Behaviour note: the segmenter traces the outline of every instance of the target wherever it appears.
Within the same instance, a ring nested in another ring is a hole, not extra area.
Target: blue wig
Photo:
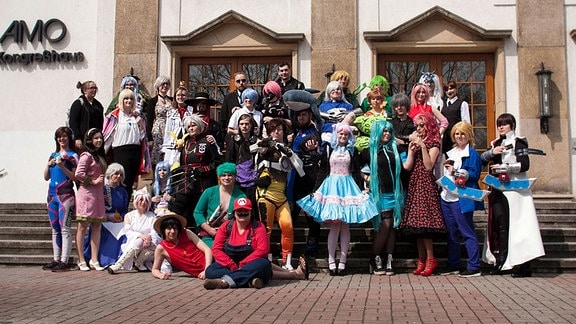
[[[155,180],[153,184],[153,196],[157,196],[162,194],[162,185],[164,184],[166,189],[166,193],[171,194],[171,190],[170,169],[170,163],[167,161],[159,161],[155,168]],[[160,179],[159,174],[159,170],[162,170],[160,169],[166,170],[167,174],[166,173],[166,178],[164,180]]]
[[[121,90],[125,89],[126,85],[128,82],[129,81],[133,82],[135,86],[134,89],[135,96],[136,102],[140,102],[139,89],[138,81],[132,76],[128,75],[129,76],[124,77],[121,82]]]
[[[391,123],[385,120],[380,120],[373,124],[371,129],[369,151],[370,149],[370,188],[371,196],[375,204],[380,207],[383,203],[379,203],[380,197],[379,179],[378,154],[381,150],[388,152],[392,152],[395,160],[395,168],[393,171],[390,164],[387,165],[391,174],[394,188],[394,206],[393,210],[394,228],[399,226],[401,219],[401,210],[403,205],[404,197],[403,191],[400,179],[402,164],[395,139],[393,127]],[[380,143],[382,134],[385,129],[390,131],[391,137],[390,141],[385,144]],[[372,220],[376,231],[380,225],[380,217],[376,217]]]

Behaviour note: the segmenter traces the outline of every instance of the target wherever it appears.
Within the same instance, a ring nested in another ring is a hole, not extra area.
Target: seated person
[[[121,245],[127,240],[122,231],[124,227],[123,220],[128,210],[129,198],[128,193],[123,186],[125,172],[123,166],[118,163],[111,163],[106,170],[105,176],[104,195],[104,202],[107,219],[107,221],[102,223],[98,260],[101,266],[105,267],[116,262],[121,253]],[[90,258],[91,254],[90,244],[89,244],[92,233],[90,227],[88,235],[85,239],[84,251],[85,257]]]
[[[267,259],[269,247],[265,226],[260,222],[252,220],[252,204],[250,200],[245,198],[238,198],[234,203],[234,219],[226,221],[216,235],[213,248],[215,262],[206,269],[206,280],[203,286],[207,289],[222,289],[244,287],[262,288],[271,278],[303,280],[308,278],[308,269],[304,258],[300,257],[300,264],[296,270],[290,271],[273,264]]]
[[[197,236],[191,231],[186,228],[187,222],[183,216],[171,212],[167,212],[162,216],[156,219],[154,223],[154,230],[162,236],[163,240],[157,246],[154,255],[154,263],[152,269],[152,275],[159,279],[165,280],[170,278],[171,272],[162,266],[165,260],[166,260],[175,268],[200,279],[205,279],[205,270],[212,262],[212,253],[209,247]]]
[[[321,131],[322,135],[321,136],[323,141],[330,143],[334,125],[339,122],[343,122],[351,126],[355,116],[353,112],[354,107],[345,99],[341,84],[337,81],[330,81],[326,87],[325,96],[324,101],[319,105],[320,114],[324,119],[324,123]]]
[[[136,208],[126,214],[124,220],[124,227],[121,233],[126,235],[126,243],[121,245],[122,254],[114,264],[106,269],[111,275],[122,269],[131,270],[133,263],[138,271],[146,271],[151,267],[156,245],[153,241],[153,224],[156,217],[154,213],[150,211],[151,203],[151,198],[146,188],[134,192],[133,206]]]
[[[169,162],[165,161],[161,161],[156,164],[155,170],[155,174],[154,181],[152,185],[153,191],[153,196],[151,199],[153,206],[154,213],[158,216],[160,216],[169,211],[169,205],[171,190],[170,167]]]
[[[235,199],[241,197],[246,197],[244,193],[239,187],[235,186],[236,170],[236,166],[234,163],[226,162],[217,167],[217,174],[220,184],[206,189],[202,194],[198,202],[194,211],[194,217],[199,230],[198,235],[209,247],[212,247],[214,238],[220,225],[225,221],[232,217],[232,213]]]

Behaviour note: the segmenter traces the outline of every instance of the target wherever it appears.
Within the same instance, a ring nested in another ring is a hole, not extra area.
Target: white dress
[[[120,235],[126,235],[126,242],[121,245],[122,253],[126,253],[130,248],[134,247],[137,240],[141,234],[150,234],[154,238],[154,233],[153,226],[156,216],[153,212],[149,211],[144,214],[140,214],[137,210],[132,210],[125,215],[125,221],[127,218],[130,222],[130,225],[124,225],[124,228],[120,231]],[[126,260],[124,269],[130,270],[134,261],[134,257],[132,260]],[[148,249],[154,251],[156,247],[155,241],[153,238],[152,243]],[[142,254],[144,251],[140,251]]]

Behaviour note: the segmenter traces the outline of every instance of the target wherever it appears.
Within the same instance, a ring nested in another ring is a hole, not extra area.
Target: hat
[[[203,101],[207,101],[210,106],[212,106],[218,104],[218,101],[210,98],[209,94],[205,92],[197,92],[193,98],[185,100],[186,105],[194,106],[200,102]]]
[[[247,198],[239,198],[234,201],[234,211],[241,210],[252,210],[252,205],[251,201]]]
[[[285,101],[285,103],[288,107],[290,109],[296,112],[304,111],[305,110],[310,109],[311,111],[311,106],[309,103],[296,101]]]
[[[184,217],[173,212],[168,212],[163,215],[157,218],[154,223],[154,229],[158,234],[162,236],[161,229],[161,225],[163,221],[169,218],[175,218],[181,224],[183,229],[185,229],[187,224],[187,222],[185,218]]]

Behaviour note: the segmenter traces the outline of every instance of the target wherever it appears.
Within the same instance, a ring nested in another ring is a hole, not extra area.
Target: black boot
[[[530,277],[532,276],[531,263],[530,261],[527,262],[522,264],[515,267],[513,272],[511,276],[515,278],[521,278]]]

